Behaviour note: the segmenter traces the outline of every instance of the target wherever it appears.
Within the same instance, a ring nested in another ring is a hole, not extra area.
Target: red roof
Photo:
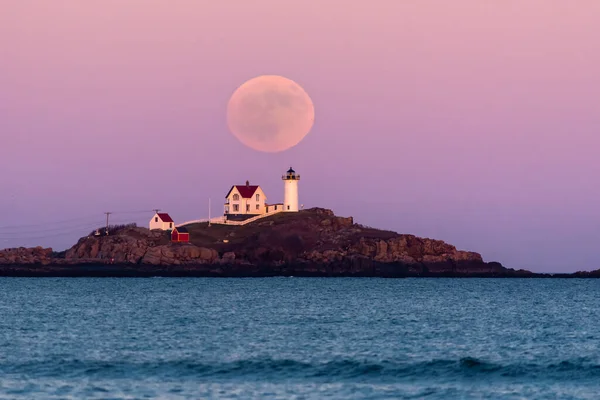
[[[157,213],[158,217],[164,222],[174,222],[174,220],[168,215],[170,214],[164,213]]]
[[[254,185],[236,185],[231,188],[229,192],[227,193],[226,198],[228,198],[230,194],[234,187],[237,188],[238,191],[242,197],[243,198],[251,198],[259,187],[260,186]]]

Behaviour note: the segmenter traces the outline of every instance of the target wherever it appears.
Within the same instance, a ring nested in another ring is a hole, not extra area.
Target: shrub
[[[62,251],[58,251],[60,252],[54,251],[53,250],[51,257],[57,259],[64,259],[66,256],[66,250]]]
[[[109,235],[113,235],[121,231],[132,228],[136,228],[138,224],[134,223],[130,223],[128,224],[109,225],[108,228],[108,233]],[[95,236],[97,231],[103,236],[106,235],[106,226],[102,227],[97,229],[98,230],[94,230],[88,235],[91,236]]]

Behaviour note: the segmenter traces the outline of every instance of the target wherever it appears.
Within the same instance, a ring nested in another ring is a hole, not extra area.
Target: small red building
[[[172,230],[171,235],[171,241],[179,243],[183,242],[184,243],[188,243],[190,239],[190,235],[188,231],[185,227],[176,227]]]

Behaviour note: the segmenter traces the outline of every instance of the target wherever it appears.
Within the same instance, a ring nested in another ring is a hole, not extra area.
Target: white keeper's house
[[[149,230],[172,230],[174,227],[174,221],[168,213],[156,213],[152,218],[149,223]]]
[[[245,185],[233,185],[226,196],[226,201],[224,207],[224,215],[226,220],[241,221],[260,215],[276,212],[298,212],[298,182],[300,177],[291,167],[282,178],[284,182],[284,202],[268,204],[266,195],[259,185],[250,185],[249,181],[246,181]]]
[[[245,185],[233,185],[226,196],[225,210],[225,215],[230,219],[234,219],[241,220],[266,213],[266,197],[260,186],[254,185],[250,185],[249,181],[246,181]]]

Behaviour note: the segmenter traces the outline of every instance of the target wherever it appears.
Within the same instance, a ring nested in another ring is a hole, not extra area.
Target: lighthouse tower
[[[290,167],[290,168],[282,178],[284,181],[284,212],[298,212],[298,181],[300,180],[300,176]]]

